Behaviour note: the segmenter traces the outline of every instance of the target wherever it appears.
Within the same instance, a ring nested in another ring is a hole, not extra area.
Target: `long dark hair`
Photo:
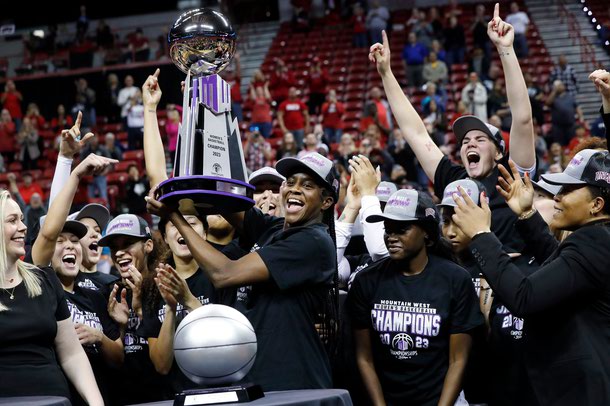
[[[143,275],[142,288],[142,299],[143,309],[151,313],[155,313],[157,310],[161,302],[161,295],[154,280],[156,276],[156,267],[159,263],[167,260],[168,256],[171,257],[171,252],[158,231],[152,231],[153,250],[147,257],[147,261],[148,271],[146,275]]]

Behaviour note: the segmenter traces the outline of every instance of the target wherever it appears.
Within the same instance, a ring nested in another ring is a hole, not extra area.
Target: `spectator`
[[[33,230],[37,227],[39,227],[40,218],[46,215],[46,210],[43,204],[42,196],[37,191],[31,194],[29,202],[26,207],[24,213],[24,222],[29,230]]]
[[[76,36],[81,38],[85,36],[86,36],[88,30],[89,24],[89,19],[87,16],[86,10],[86,6],[85,5],[81,5],[79,11],[80,9],[80,14],[77,20],[76,25]]]
[[[408,36],[408,42],[404,47],[402,56],[406,74],[408,86],[412,86],[419,87],[423,85],[423,67],[425,59],[428,54],[428,49],[422,44],[418,42],[415,33],[411,32]]]
[[[550,82],[551,84],[558,80],[562,82],[566,88],[567,92],[575,98],[579,89],[578,82],[575,70],[572,66],[568,64],[567,59],[565,55],[560,55],[558,59],[558,63],[553,69],[550,76]]]
[[[252,78],[251,79],[250,84],[250,88],[253,88],[269,86],[269,83],[263,72],[259,69],[257,69],[254,73]]]
[[[447,82],[448,78],[448,70],[446,65],[443,61],[439,61],[435,52],[430,52],[428,56],[428,62],[424,65],[422,74],[424,81],[428,82],[432,82],[439,86],[443,85]]]
[[[443,24],[440,18],[439,12],[437,7],[431,7],[428,16],[428,20],[433,30],[433,36],[436,41],[443,39]]]
[[[29,172],[23,172],[22,177],[23,184],[19,188],[19,192],[25,204],[28,205],[30,204],[30,201],[34,194],[38,194],[39,196],[43,196],[43,191],[41,185],[33,181],[33,175]]]
[[[249,170],[253,172],[266,166],[271,166],[271,162],[273,159],[273,151],[270,144],[265,139],[257,129],[250,129],[252,130],[247,132],[246,139],[244,146],[246,165]]]
[[[310,22],[311,0],[292,0],[291,3],[293,7],[293,14],[292,19],[293,29],[298,32],[305,32],[309,31],[310,27]]]
[[[22,164],[22,168],[26,170],[36,169],[38,168],[37,161],[40,158],[41,154],[40,140],[38,132],[31,123],[31,122],[28,118],[24,118],[21,128],[17,136],[17,143],[19,147],[19,160]]]
[[[12,119],[14,120],[17,130],[19,130],[21,125],[21,121],[23,117],[21,105],[23,98],[22,94],[16,88],[14,81],[8,80],[5,85],[4,91],[0,96],[0,100],[3,108],[8,110]]]
[[[418,8],[414,7],[411,12],[411,16],[409,18],[406,22],[406,25],[408,29],[412,29],[419,24],[421,17],[425,18],[425,14],[422,14]]]
[[[320,114],[320,109],[325,100],[326,96],[327,87],[329,80],[328,73],[322,66],[322,62],[318,57],[314,57],[313,62],[310,68],[309,74],[306,79],[309,89],[308,111],[310,115],[316,115]]]
[[[123,55],[123,62],[144,62],[149,60],[150,54],[149,40],[143,34],[142,29],[138,27],[135,32],[128,36],[128,46],[127,51]]]
[[[443,61],[446,65],[446,52],[442,47],[442,43],[438,40],[436,39],[432,41],[432,42],[430,51],[436,53],[438,61]]]
[[[473,36],[473,47],[482,49],[487,60],[491,58],[491,44],[487,32],[488,22],[492,19],[485,14],[485,4],[478,4],[475,9],[475,16],[472,24],[470,30]],[[478,74],[482,77],[482,72]]]
[[[426,93],[426,97],[422,101],[421,106],[421,110],[424,115],[430,114],[430,102],[433,101],[436,103],[437,108],[444,112],[445,110],[445,105],[441,96],[437,94],[437,88],[436,84],[432,82],[428,82],[425,86]]]
[[[123,153],[120,147],[117,145],[115,136],[112,132],[108,132],[105,136],[104,141],[104,146],[109,154],[110,158],[120,161],[122,160]]]
[[[117,103],[121,110],[121,117],[124,121],[126,125],[127,114],[130,107],[130,101],[139,89],[134,85],[134,80],[131,75],[127,75],[124,80],[124,86],[118,93]]]
[[[562,146],[567,146],[574,134],[577,115],[579,120],[584,122],[582,110],[577,104],[575,99],[571,94],[567,92],[565,87],[561,81],[558,80],[553,83],[553,89],[546,100],[546,104],[551,110],[551,140],[558,143]]]
[[[388,151],[395,162],[399,163],[406,173],[406,177],[411,181],[417,182],[417,168],[415,156],[405,139],[400,129],[397,128],[392,131],[388,144]]]
[[[300,159],[304,156],[311,153],[318,153],[324,156],[328,155],[328,148],[325,144],[321,143],[320,139],[317,134],[313,133],[308,133],[304,140],[304,148],[298,153],[297,157]]]
[[[109,25],[103,20],[99,20],[96,31],[96,39],[97,45],[101,48],[105,50],[110,50],[114,48],[115,38]]]
[[[429,134],[434,142],[438,145],[442,145],[444,142],[444,137],[447,130],[447,121],[445,115],[443,111],[437,103],[435,99],[431,99],[428,105],[428,112],[425,116],[422,121],[423,121]]]
[[[444,33],[445,43],[445,48],[447,55],[446,60],[449,70],[453,64],[464,64],[466,43],[464,29],[458,22],[457,17],[453,16],[449,20],[449,27],[445,29]]]
[[[0,151],[5,161],[12,162],[14,158],[16,139],[16,126],[11,117],[10,113],[8,109],[2,109],[0,116]]]
[[[174,161],[177,147],[177,143],[179,134],[180,122],[180,112],[175,108],[169,109],[168,107],[167,112],[167,118],[165,126],[165,129],[168,142],[168,150],[172,164]]]
[[[272,130],[271,97],[267,83],[264,86],[250,87],[250,101],[252,105],[251,122],[251,126],[256,126],[265,139],[268,139],[271,135]]]
[[[102,92],[100,107],[101,114],[105,115],[110,123],[115,123],[120,121],[121,117],[121,107],[118,103],[120,91],[119,86],[119,80],[117,75],[113,73],[110,73],[107,78],[106,84]]]
[[[127,111],[127,123],[128,145],[128,150],[138,150],[142,149],[144,118],[144,109],[141,90],[139,88],[131,98],[129,107]]]
[[[571,140],[567,148],[569,153],[572,153],[577,146],[582,142],[590,138],[590,136],[587,132],[586,128],[584,126],[580,125],[576,125],[574,129],[574,136]]]
[[[369,34],[371,44],[377,43],[377,42],[381,43],[382,39],[381,31],[387,29],[387,23],[390,17],[389,10],[385,7],[380,5],[379,0],[373,0],[370,8],[366,18],[366,24]]]
[[[369,99],[367,102],[367,104],[375,104],[379,122],[381,128],[388,130],[382,130],[387,133],[392,127],[392,115],[388,101],[381,97],[384,95],[379,87],[375,86],[369,92]]]
[[[605,138],[606,130],[603,118],[601,115],[594,120],[590,123],[590,131],[592,136],[594,137]]]
[[[283,158],[288,157],[296,157],[298,153],[299,149],[295,140],[294,135],[290,132],[285,132],[279,147],[277,151],[276,158],[278,161]]]
[[[135,214],[146,219],[151,223],[151,216],[147,213],[145,197],[148,196],[150,189],[149,180],[145,175],[141,177],[137,165],[131,165],[127,168],[128,178],[125,186],[126,194],[126,201],[128,212],[131,214]]]
[[[529,53],[528,48],[526,34],[528,25],[530,21],[526,13],[519,10],[519,6],[516,2],[512,2],[510,6],[511,12],[505,19],[506,22],[514,27],[514,44],[515,52],[519,58],[527,58]]]
[[[339,143],[342,137],[343,127],[343,122],[342,117],[345,112],[345,108],[344,104],[338,101],[335,89],[331,89],[328,93],[327,101],[322,106],[322,125],[326,140],[330,143]]]
[[[366,18],[364,14],[364,10],[360,3],[355,3],[353,7],[353,14],[350,20],[350,23],[353,28],[353,45],[358,48],[365,48],[367,45],[366,22]]]
[[[461,99],[469,113],[476,116],[482,120],[487,122],[487,91],[485,87],[479,80],[479,78],[475,71],[469,74],[469,80],[463,89],[461,95]]]
[[[39,108],[36,103],[29,103],[27,107],[26,113],[25,117],[29,119],[31,124],[37,130],[43,129],[46,123],[45,119],[40,113]]]
[[[478,47],[473,50],[472,55],[470,59],[469,66],[469,72],[476,72],[479,77],[484,77],[489,70],[489,59],[485,55],[484,51]]]
[[[497,115],[502,119],[510,115],[510,109],[508,105],[508,101],[505,88],[504,83],[501,79],[497,79],[494,83],[492,90],[488,93],[487,108],[487,112],[489,116]],[[510,128],[510,125],[506,126],[501,126]]]
[[[434,30],[432,26],[426,19],[425,12],[421,11],[421,17],[419,21],[413,28],[411,32],[415,33],[418,41],[420,43],[429,49],[431,47],[431,43],[434,38]]]
[[[352,134],[348,133],[343,133],[340,141],[339,145],[335,154],[335,161],[337,162],[345,168],[349,166],[348,162],[354,155],[358,153],[358,150],[355,144]]]
[[[288,95],[288,99],[280,104],[277,115],[279,126],[284,133],[291,132],[294,136],[299,150],[303,145],[304,134],[310,131],[310,117],[306,106],[302,101],[297,98],[297,89],[294,87],[290,87]]]
[[[279,106],[288,96],[289,89],[296,84],[296,81],[294,75],[285,64],[283,60],[277,59],[275,68],[270,77],[269,85],[269,89],[273,98]]]
[[[510,135],[508,131],[504,130],[503,121],[501,117],[497,115],[490,115],[488,122],[490,124],[494,126],[500,130],[500,133],[505,143],[505,149],[506,153],[508,153],[510,149]],[[510,130],[510,125],[508,127]]]
[[[240,56],[238,52],[236,52],[231,63],[225,68],[221,75],[226,82],[231,86],[231,107],[232,117],[237,118],[239,122],[243,122],[243,112],[242,107],[243,99],[241,93],[241,71]]]
[[[63,104],[59,104],[57,107],[57,116],[52,118],[50,123],[50,127],[54,133],[58,133],[65,128],[69,128],[73,126],[74,122],[71,116],[66,114],[65,108]]]
[[[88,186],[88,195],[90,199],[98,197],[105,200],[108,204],[107,183],[107,174],[113,167],[108,167],[103,173],[93,176],[92,181]],[[110,153],[105,146],[100,144],[97,134],[90,138],[88,144],[81,151],[80,157],[81,161],[91,154],[95,154],[103,157],[110,158]]]
[[[76,81],[76,88],[75,105],[72,110],[73,115],[76,115],[78,111],[82,111],[82,115],[83,115],[81,127],[85,129],[92,129],[96,124],[96,112],[95,108],[96,96],[96,92],[88,86],[88,82],[83,78],[81,78]]]

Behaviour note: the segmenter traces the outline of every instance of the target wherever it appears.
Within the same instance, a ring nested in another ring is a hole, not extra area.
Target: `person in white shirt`
[[[485,122],[487,121],[487,99],[488,97],[486,88],[479,80],[479,78],[476,72],[471,72],[469,76],[469,81],[463,89],[461,100],[467,108],[469,113],[476,116]]]
[[[127,75],[124,80],[124,87],[119,91],[117,99],[117,103],[121,109],[121,117],[124,121],[126,119],[130,105],[130,101],[135,94],[138,89],[134,84],[134,80],[131,75]]]
[[[129,100],[126,119],[127,121],[128,145],[128,150],[138,150],[143,148],[143,137],[144,115],[144,107],[142,103],[142,94],[140,90],[136,88],[136,92]]]
[[[528,24],[530,23],[528,16],[525,12],[519,10],[518,3],[514,2],[510,5],[511,13],[506,18],[506,22],[512,25],[514,29],[514,46],[516,54],[519,58],[523,58],[527,57],[529,52],[526,37]]]

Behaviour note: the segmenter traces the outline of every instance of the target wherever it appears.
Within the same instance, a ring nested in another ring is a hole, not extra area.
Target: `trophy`
[[[175,65],[186,74],[183,98],[183,115],[180,127],[174,165],[173,177],[159,184],[155,197],[160,201],[182,207],[194,205],[200,214],[214,214],[222,212],[237,212],[246,210],[254,204],[253,195],[254,187],[247,183],[247,175],[237,119],[231,119],[231,103],[230,86],[218,75],[230,62],[236,48],[236,34],[231,24],[224,15],[214,10],[204,8],[191,10],[180,15],[169,32],[170,56]]]

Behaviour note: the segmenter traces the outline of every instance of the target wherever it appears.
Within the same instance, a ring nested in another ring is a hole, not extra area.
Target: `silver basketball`
[[[197,309],[186,316],[177,328],[174,339],[174,355],[177,363],[182,372],[195,383],[207,386],[233,383],[239,381],[248,373],[254,362],[256,356],[257,344],[255,332],[250,322],[242,313],[228,306],[210,304]]]
[[[198,8],[183,13],[175,22],[168,35],[168,40],[170,47],[170,56],[175,65],[182,71],[196,76],[216,74],[223,70],[228,65],[236,50],[236,40],[237,36],[230,22],[224,15],[217,11],[205,8]]]

